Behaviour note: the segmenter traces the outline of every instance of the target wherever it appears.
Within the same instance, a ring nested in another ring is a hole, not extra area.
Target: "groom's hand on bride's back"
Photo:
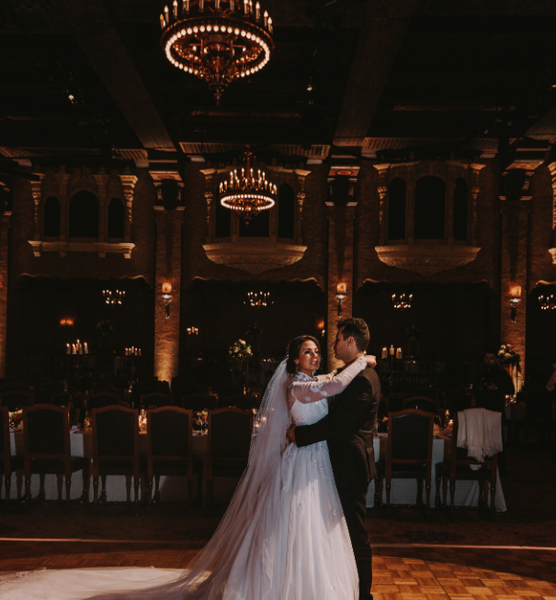
[[[288,441],[295,444],[296,443],[295,436],[295,432],[296,426],[292,425],[288,429],[286,433],[286,437]]]

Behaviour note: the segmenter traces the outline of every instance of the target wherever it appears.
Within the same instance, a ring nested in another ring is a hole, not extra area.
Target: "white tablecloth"
[[[164,476],[160,480],[161,501],[169,502],[182,502],[187,500],[187,487],[184,477]],[[108,476],[106,483],[107,501],[125,501],[129,498],[133,499],[133,490],[131,478],[123,476]],[[415,480],[396,479],[392,481],[391,504],[415,504],[418,485]],[[477,506],[479,494],[478,482],[468,481],[457,481],[456,486],[455,506]],[[92,457],[92,438],[90,432],[84,433],[75,431],[70,434],[71,450],[72,456],[83,456]],[[237,483],[237,478],[216,478],[213,493],[215,503],[226,502],[230,498]],[[65,487],[62,493],[62,478],[54,475],[46,475],[45,480],[45,488],[46,500],[65,498]],[[443,461],[445,440],[435,439],[433,445],[433,479],[431,487],[431,506],[434,506],[434,499],[436,490],[434,472],[434,463]],[[11,498],[21,497],[24,493],[24,483],[23,472],[12,475]],[[207,435],[193,436],[193,455],[200,458],[206,455]],[[23,455],[23,435],[21,431],[12,432],[10,436],[12,454]],[[71,499],[80,499],[83,489],[82,473],[78,472],[73,475],[71,493]],[[498,479],[495,502],[497,511],[502,512],[507,510],[500,479]],[[32,498],[38,495],[40,484],[39,475],[32,475],[31,488]],[[374,506],[375,481],[370,484],[367,496],[367,507]],[[380,438],[374,438],[374,447],[376,459],[380,459]],[[195,477],[193,498],[198,494],[198,481]],[[140,443],[143,448],[146,443],[146,435],[140,435]],[[93,499],[92,480],[90,480],[89,500]],[[386,502],[386,493],[383,489],[383,502]],[[99,496],[101,486],[99,481]]]
[[[391,486],[391,504],[415,504],[417,495],[417,480],[399,479],[393,479]],[[479,484],[475,481],[456,481],[455,506],[478,506]],[[445,439],[433,439],[433,467],[431,489],[431,504],[433,508],[436,490],[434,465],[438,462],[443,462],[444,456]],[[496,490],[495,504],[497,512],[505,512],[507,509],[501,482],[498,475]],[[369,487],[367,495],[367,507],[374,506],[375,485],[373,480]],[[374,438],[374,448],[376,460],[380,460],[380,438]],[[382,502],[386,503],[386,492],[384,488]],[[451,500],[448,486],[447,503]],[[442,490],[440,490],[440,496],[442,501]],[[425,491],[423,491],[423,498],[425,501]]]

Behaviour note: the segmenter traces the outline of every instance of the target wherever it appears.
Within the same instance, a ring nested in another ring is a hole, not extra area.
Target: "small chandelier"
[[[268,180],[264,171],[260,169],[254,170],[251,161],[253,155],[248,149],[245,154],[245,166],[239,171],[235,169],[229,173],[229,179],[220,183],[219,190],[219,199],[222,206],[240,213],[247,226],[253,217],[260,212],[272,208],[275,204],[275,199],[277,195],[277,186]]]
[[[253,0],[178,0],[174,0],[170,9],[167,5],[159,18],[162,31],[161,45],[168,59],[173,65],[206,81],[214,94],[218,105],[223,91],[233,80],[251,75],[264,67],[267,63],[274,48],[272,37],[273,28],[272,21],[266,10],[263,14],[258,0],[253,6]]]
[[[393,308],[402,310],[407,309],[412,307],[413,294],[405,294],[407,293],[396,294],[392,294],[392,298]]]
[[[555,294],[542,294],[538,296],[539,305],[541,310],[556,310],[556,299]]]
[[[122,305],[123,301],[125,297],[125,291],[117,290],[119,289],[113,290],[106,289],[102,291],[103,298],[106,304],[114,306],[118,305]]]
[[[265,308],[275,303],[271,298],[270,292],[264,292],[262,291],[256,292],[251,291],[247,293],[247,299],[243,302],[253,308]]]

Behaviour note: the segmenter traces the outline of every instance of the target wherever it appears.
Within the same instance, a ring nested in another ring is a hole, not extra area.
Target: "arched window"
[[[294,239],[295,208],[295,192],[291,185],[287,184],[282,184],[279,189],[278,206],[278,238]]]
[[[78,238],[98,238],[99,230],[99,203],[97,197],[92,193],[88,191],[80,191],[73,195],[70,201],[69,208],[69,237]]]
[[[231,235],[231,210],[228,209],[222,206],[217,199],[215,207],[215,238],[229,238]]]
[[[45,202],[43,208],[43,237],[60,237],[60,205],[57,197],[48,197]]]
[[[467,241],[468,221],[468,185],[464,178],[458,178],[455,183],[453,203],[453,236],[454,240]]]
[[[124,236],[125,213],[123,204],[121,198],[112,198],[109,205],[108,212],[108,238],[123,238]]]
[[[418,180],[415,189],[415,206],[414,235],[415,239],[445,239],[445,184],[443,180],[437,177],[431,176],[427,176]]]
[[[239,229],[239,237],[269,237],[270,225],[270,210],[264,210],[254,216],[248,226],[246,225],[240,214]]]
[[[395,178],[390,182],[388,190],[388,240],[401,240],[405,239],[406,233],[406,184],[404,180],[400,178]]]

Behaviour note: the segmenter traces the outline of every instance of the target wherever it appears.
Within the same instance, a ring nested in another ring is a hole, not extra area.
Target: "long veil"
[[[287,400],[288,373],[283,359],[268,385],[255,419],[247,467],[238,484],[225,514],[211,539],[183,573],[168,582],[168,573],[158,579],[158,569],[150,569],[151,576],[143,580],[141,589],[135,584],[127,589],[118,579],[118,570],[80,570],[80,593],[74,588],[75,595],[61,593],[60,598],[75,600],[87,598],[93,600],[220,600],[226,592],[226,599],[268,600],[280,597],[278,588],[280,584],[283,565],[284,537],[287,527],[280,518],[281,456],[286,445],[285,433],[289,423]],[[19,580],[23,585],[27,579],[43,592],[50,581],[57,576],[57,584],[61,584],[65,577],[71,582],[72,571],[34,571]],[[53,595],[34,594],[28,589],[24,598],[59,598]],[[12,598],[9,594],[5,595],[0,584],[0,598]]]

